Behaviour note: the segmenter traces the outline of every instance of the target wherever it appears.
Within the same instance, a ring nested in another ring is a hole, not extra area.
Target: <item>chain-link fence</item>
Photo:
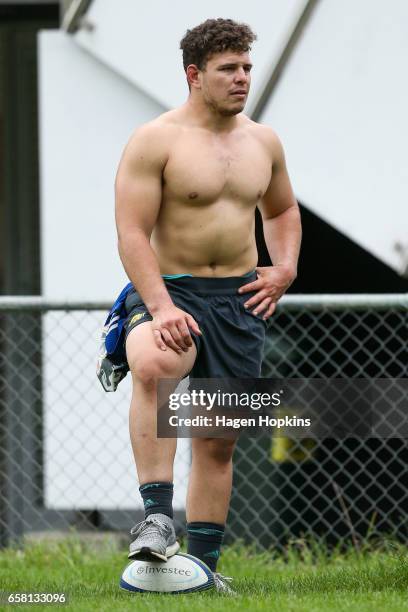
[[[128,433],[128,408],[131,389],[129,375],[114,394],[105,394],[95,376],[96,355],[107,304],[82,304],[48,303],[40,298],[0,298],[0,547],[29,532],[75,528],[127,531],[143,514]],[[240,439],[234,457],[234,486],[226,536],[228,542],[240,537],[264,547],[283,544],[289,539],[311,533],[331,542],[386,533],[406,540],[408,508],[407,441],[397,434],[393,438],[299,439],[267,434]],[[268,331],[262,376],[281,378],[405,378],[408,374],[407,313],[408,295],[379,296],[286,296],[281,302]],[[175,471],[175,516],[179,531],[183,531],[185,494],[190,460],[189,440],[179,440]]]

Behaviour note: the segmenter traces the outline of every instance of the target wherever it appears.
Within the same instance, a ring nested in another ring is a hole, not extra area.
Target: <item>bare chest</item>
[[[220,141],[212,138],[194,137],[185,137],[176,142],[172,149],[163,175],[164,181],[164,196],[178,202],[198,206],[204,206],[218,201],[222,199],[236,200],[242,203],[252,204],[260,199],[265,192],[270,182],[272,165],[270,157],[260,143],[251,137]]]

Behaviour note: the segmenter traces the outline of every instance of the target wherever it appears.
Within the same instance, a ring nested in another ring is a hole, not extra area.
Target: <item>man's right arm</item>
[[[181,348],[186,349],[192,342],[188,327],[199,333],[198,325],[191,316],[176,307],[173,303],[164,284],[156,256],[150,244],[150,237],[158,217],[162,198],[162,172],[167,161],[166,142],[166,135],[159,126],[146,125],[139,129],[133,136],[124,151],[117,174],[115,186],[115,208],[119,254],[128,277],[141,296],[154,321],[154,333],[157,345],[164,350],[168,346],[179,352]]]

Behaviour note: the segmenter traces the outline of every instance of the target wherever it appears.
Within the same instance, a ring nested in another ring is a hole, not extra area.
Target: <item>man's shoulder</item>
[[[258,139],[269,148],[273,151],[275,151],[277,147],[281,147],[281,142],[275,130],[271,127],[267,125],[259,123],[253,120],[246,116],[246,119],[245,125],[249,131],[250,130],[254,137]]]
[[[164,162],[168,156],[168,153],[180,128],[178,127],[176,122],[169,117],[171,111],[160,116],[135,128],[125,148],[125,154],[129,159],[144,156],[149,160],[154,159],[158,161]]]
[[[146,123],[139,125],[134,131],[131,137],[130,141],[145,141],[148,143],[155,144],[162,141],[167,137],[172,138],[180,128],[172,116],[172,111],[169,111]]]

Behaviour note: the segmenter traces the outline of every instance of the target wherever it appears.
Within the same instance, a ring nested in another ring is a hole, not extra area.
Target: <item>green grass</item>
[[[221,572],[234,578],[233,585],[238,595],[234,599],[212,591],[181,596],[148,594],[144,595],[123,592],[118,587],[119,576],[127,563],[125,548],[121,552],[111,539],[96,548],[73,535],[63,541],[28,544],[23,550],[7,549],[0,552],[0,590],[19,592],[66,592],[70,601],[61,609],[84,611],[92,610],[105,611],[145,610],[155,612],[207,611],[238,610],[249,612],[254,610],[306,612],[351,611],[400,612],[408,609],[408,556],[404,545],[385,540],[380,543],[361,546],[359,552],[351,548],[343,552],[336,550],[330,554],[319,544],[299,540],[289,547],[286,554],[276,553],[259,553],[241,545],[225,548],[218,568]],[[4,610],[21,609],[50,610],[55,605],[38,605],[8,606]]]

